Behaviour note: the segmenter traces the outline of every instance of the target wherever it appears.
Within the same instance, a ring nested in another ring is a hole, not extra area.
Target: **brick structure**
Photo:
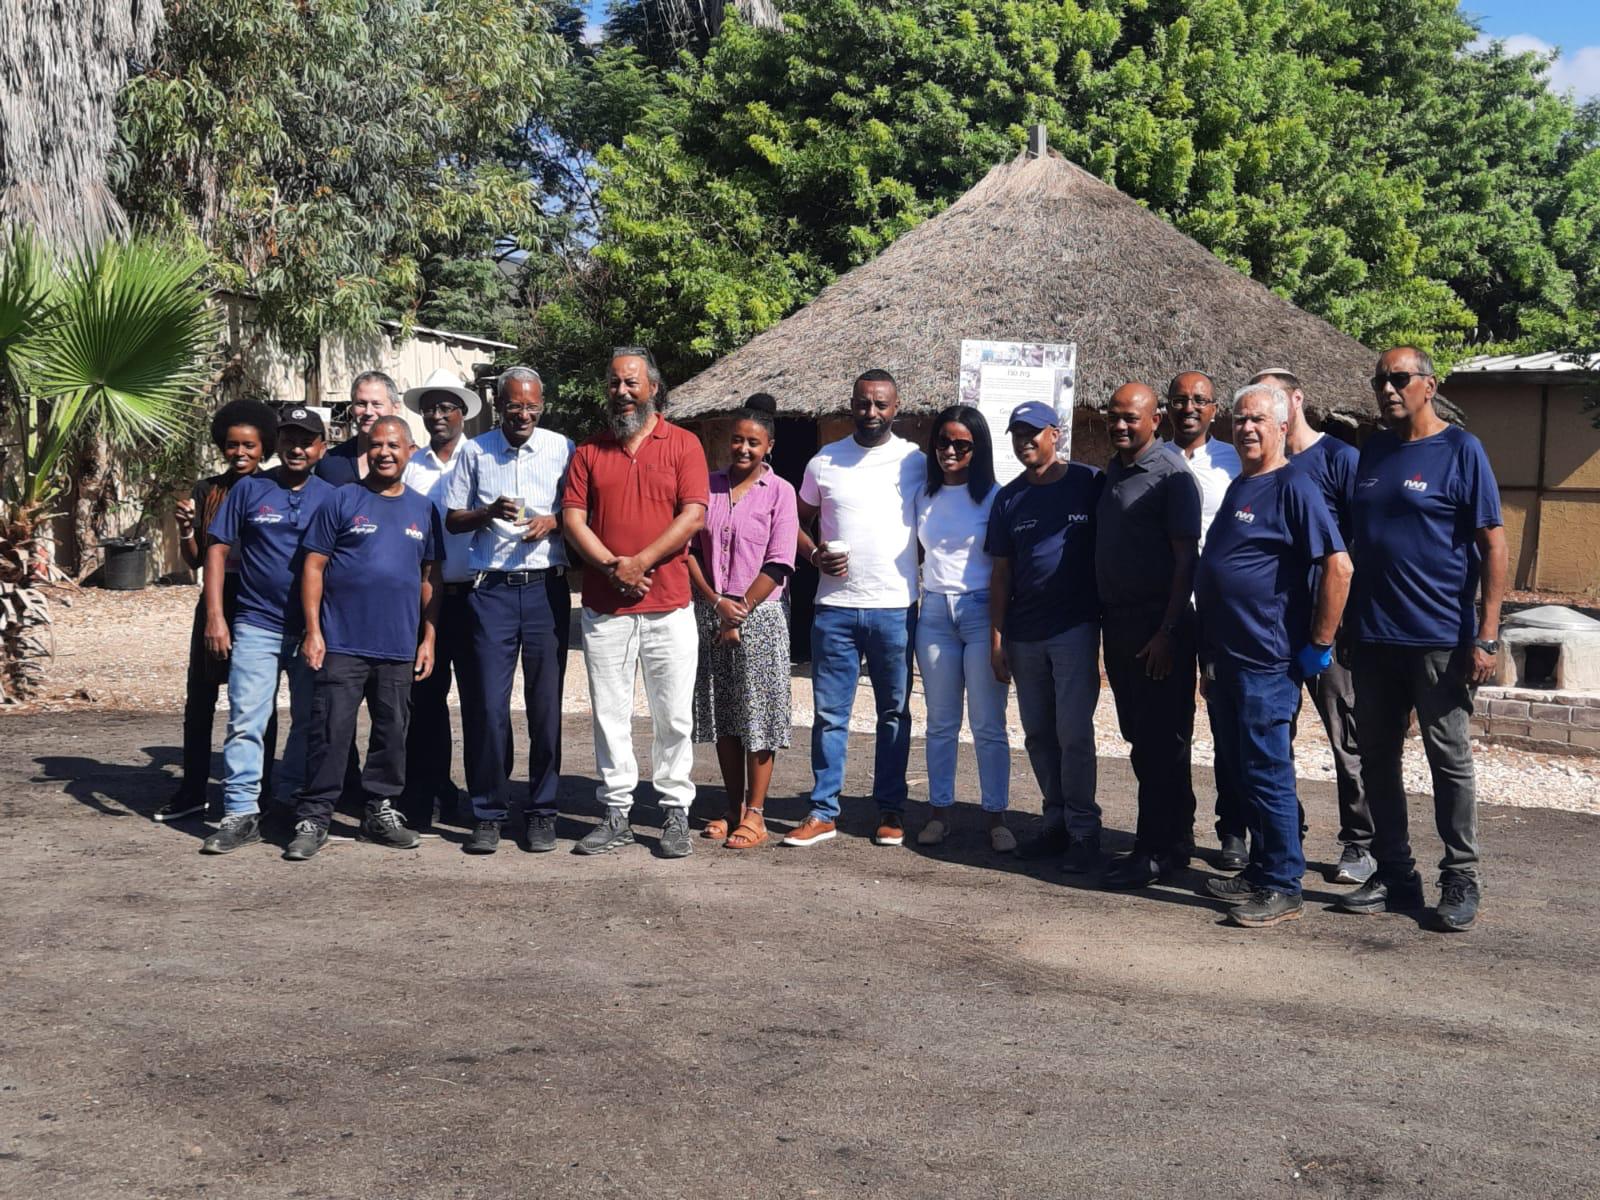
[[[1507,687],[1484,687],[1477,690],[1471,724],[1473,736],[1490,742],[1549,752],[1600,754],[1600,692],[1590,691],[1579,692]]]

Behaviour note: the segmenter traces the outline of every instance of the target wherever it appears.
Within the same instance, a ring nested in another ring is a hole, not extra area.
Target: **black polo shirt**
[[[1095,567],[1099,595],[1104,608],[1162,606],[1168,602],[1175,564],[1171,541],[1187,539],[1199,542],[1201,520],[1201,498],[1197,481],[1181,458],[1158,439],[1153,439],[1129,466],[1114,453],[1105,471],[1105,486],[1097,506]]]
[[[315,468],[315,474],[335,487],[359,482],[361,478],[357,460],[360,454],[358,443],[360,435],[354,435],[348,439],[330,448]]]

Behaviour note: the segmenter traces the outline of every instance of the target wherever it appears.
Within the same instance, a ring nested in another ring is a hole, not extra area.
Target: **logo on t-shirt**
[[[1358,488],[1365,489],[1378,486],[1380,480],[1376,477],[1367,477],[1358,481]]]
[[[1013,527],[1013,533],[1020,533],[1034,528],[1038,523],[1036,519],[1030,518],[1016,522]]]
[[[371,522],[366,516],[357,514],[353,519],[350,528],[351,532],[364,535],[369,535],[378,531],[378,524]]]
[[[283,519],[281,514],[268,504],[264,503],[259,505],[256,511],[249,519],[251,523],[261,525],[280,523]]]
[[[1070,523],[1082,523],[1089,521],[1089,514],[1085,513],[1071,512],[1066,515],[1066,520]]]
[[[404,532],[409,537],[419,541],[424,540],[425,534],[414,521]]]
[[[1248,524],[1252,524],[1255,520],[1255,516],[1249,504],[1235,511],[1234,516],[1237,521]]]
[[[1425,492],[1428,487],[1428,483],[1422,479],[1420,472],[1411,478],[1402,481],[1402,486],[1407,489],[1418,492]]]

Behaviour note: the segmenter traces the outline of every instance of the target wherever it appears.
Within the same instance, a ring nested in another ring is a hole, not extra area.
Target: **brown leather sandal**
[[[748,809],[741,819],[737,827],[724,843],[726,849],[743,850],[759,847],[769,840],[770,834],[765,825],[763,812],[759,809]]]
[[[725,840],[729,835],[730,820],[719,818],[708,821],[701,834],[701,838],[716,840]]]

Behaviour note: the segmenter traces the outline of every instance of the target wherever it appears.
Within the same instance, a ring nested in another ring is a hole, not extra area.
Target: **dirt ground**
[[[1334,890],[1309,876],[1307,918],[1271,931],[1232,930],[1196,891],[1211,869],[1199,863],[1180,883],[1126,896],[1067,887],[1054,872],[991,854],[969,807],[967,832],[938,853],[875,848],[862,838],[873,811],[850,801],[845,836],[818,849],[732,853],[701,842],[686,862],[654,858],[649,788],[636,812],[645,844],[600,860],[506,849],[489,860],[466,857],[451,837],[407,853],[337,842],[308,864],[285,864],[271,845],[212,860],[195,854],[204,824],[161,827],[145,819],[168,789],[177,731],[171,713],[81,710],[0,717],[0,1196],[23,1198],[763,1197],[1584,1196],[1600,1195],[1600,819],[1575,813],[1486,807],[1482,827],[1490,877],[1485,917],[1471,934],[1440,936],[1406,916],[1344,917],[1325,910]],[[572,840],[597,816],[587,721],[569,716],[561,836]],[[1102,760],[1100,788],[1113,850],[1126,844],[1134,807],[1126,761]],[[810,774],[801,747],[780,756],[772,815],[798,820]],[[1313,857],[1325,861],[1335,829],[1332,787],[1305,784]],[[849,764],[850,793],[863,794],[871,752],[857,737]],[[1414,806],[1419,858],[1437,853],[1428,813]],[[1020,755],[1014,794],[1038,812]],[[959,795],[975,794],[969,751],[963,752]],[[717,778],[703,753],[697,778]]]

